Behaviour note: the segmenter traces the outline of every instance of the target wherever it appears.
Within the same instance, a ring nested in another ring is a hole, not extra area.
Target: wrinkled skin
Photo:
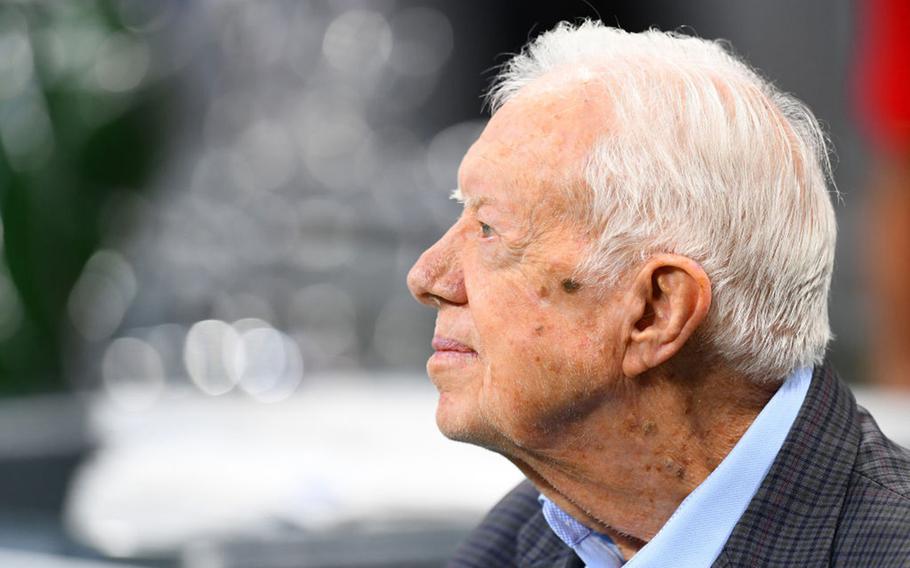
[[[623,317],[622,309],[611,309],[611,301],[594,301],[595,289],[564,281],[571,278],[588,240],[567,209],[571,192],[562,188],[580,187],[582,156],[594,141],[595,129],[590,127],[591,116],[606,116],[596,103],[566,104],[566,94],[549,87],[525,94],[501,108],[463,160],[459,173],[459,188],[467,204],[461,217],[435,245],[425,252],[412,269],[407,283],[418,300],[439,307],[435,335],[456,340],[476,350],[476,354],[437,352],[427,364],[429,374],[440,393],[436,422],[448,437],[504,450],[510,447],[548,445],[564,425],[579,419],[605,395],[605,388],[622,375],[614,347],[625,341],[615,320]]]

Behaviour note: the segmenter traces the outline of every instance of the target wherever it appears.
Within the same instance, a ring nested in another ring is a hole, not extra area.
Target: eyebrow
[[[486,196],[474,197],[465,197],[460,188],[455,188],[450,195],[450,199],[457,201],[459,203],[463,204],[466,209],[475,211],[484,205],[492,203],[494,200]]]

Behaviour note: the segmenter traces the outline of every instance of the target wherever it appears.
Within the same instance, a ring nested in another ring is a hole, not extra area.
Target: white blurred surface
[[[434,417],[437,394],[425,379],[414,377],[372,377],[368,379],[312,377],[291,398],[269,405],[247,397],[166,394],[153,406],[141,411],[127,410],[101,394],[93,401],[91,415],[101,449],[82,467],[71,492],[67,518],[78,538],[115,557],[175,550],[198,539],[262,531],[278,522],[319,530],[350,522],[369,524],[410,518],[472,523],[522,478],[516,469],[503,458],[482,449],[446,440],[437,430]]]
[[[70,559],[58,556],[32,552],[28,552],[0,549],[0,566],[11,568],[138,568],[131,565],[117,563]]]

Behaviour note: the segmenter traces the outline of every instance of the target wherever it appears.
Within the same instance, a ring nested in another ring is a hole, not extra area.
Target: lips
[[[448,352],[455,353],[476,354],[476,351],[467,345],[456,340],[437,336],[433,338],[431,345],[436,352]]]

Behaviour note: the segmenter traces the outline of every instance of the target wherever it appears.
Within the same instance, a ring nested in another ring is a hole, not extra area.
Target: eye
[[[492,237],[494,233],[491,226],[483,222],[479,222],[482,237],[487,238]]]

